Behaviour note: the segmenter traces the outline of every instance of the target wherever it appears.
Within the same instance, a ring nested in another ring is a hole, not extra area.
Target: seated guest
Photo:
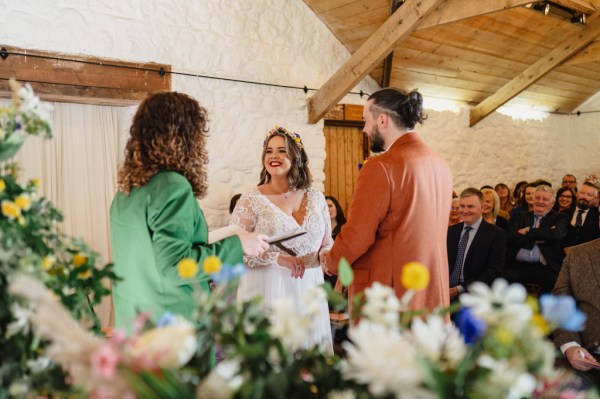
[[[506,232],[508,232],[508,219],[504,216],[499,216],[500,206],[500,201],[498,196],[496,192],[492,189],[485,188],[481,190],[483,197],[483,216],[485,221],[491,224],[498,226]]]
[[[567,174],[563,176],[562,181],[562,187],[570,188],[573,192],[577,193],[578,190],[576,177],[571,174]]]
[[[557,295],[568,295],[574,298],[578,307],[587,317],[584,330],[580,332],[572,332],[559,329],[555,330],[553,334],[554,344],[559,347],[571,365],[590,387],[595,382],[596,387],[600,386],[600,371],[594,369],[583,361],[591,361],[600,360],[598,349],[598,342],[600,338],[600,286],[597,273],[600,269],[600,238],[573,248],[565,259],[552,294]]]
[[[510,213],[510,219],[517,219],[520,213],[527,212],[531,212],[533,208],[533,204],[534,196],[537,184],[533,183],[530,183],[525,186],[522,197],[520,201],[517,205]]]
[[[537,187],[534,196],[533,211],[522,213],[509,225],[507,263],[503,273],[504,277],[510,282],[517,282],[523,284],[533,284],[539,286],[542,292],[551,292],[559,272],[564,255],[562,249],[562,241],[566,235],[568,222],[567,216],[563,213],[552,210],[555,201],[553,189],[548,186],[542,185]]]
[[[500,209],[506,212],[507,216],[514,207],[515,203],[513,202],[513,198],[511,198],[510,191],[507,185],[503,183],[499,183],[495,186],[495,190],[500,200]]]
[[[583,183],[577,194],[576,206],[567,213],[570,221],[567,232],[567,235],[564,241],[565,252],[568,252],[570,247],[600,238],[599,215],[599,211],[597,207],[592,204],[597,201],[599,190],[593,183],[588,181]]]
[[[342,209],[339,203],[335,197],[331,196],[325,196],[331,222],[332,234],[332,238],[335,240],[340,231],[342,226],[346,223],[346,219]]]
[[[499,228],[483,220],[482,208],[483,194],[475,188],[467,188],[460,194],[460,212],[463,222],[449,227],[447,238],[447,248],[450,277],[450,300],[456,299],[459,294],[465,291],[472,282],[479,281],[489,284],[502,273],[506,251],[506,233]]]
[[[452,202],[450,210],[449,219],[449,226],[451,226],[459,223],[463,221],[462,220],[460,214],[460,208],[459,203],[460,201],[458,197],[452,199]]]
[[[557,192],[557,200],[553,208],[555,210],[561,212],[567,213],[572,212],[572,210],[575,206],[575,194],[570,187],[561,187]]]

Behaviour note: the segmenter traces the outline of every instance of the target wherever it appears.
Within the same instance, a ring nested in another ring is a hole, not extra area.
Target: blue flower
[[[177,316],[174,312],[167,311],[162,315],[160,319],[157,323],[157,327],[163,327],[175,324],[177,321]]]
[[[211,277],[215,283],[219,283],[223,281],[227,281],[233,278],[238,277],[242,275],[246,272],[246,267],[242,264],[237,264],[233,266],[226,264],[224,264],[219,272],[212,275]]]
[[[462,335],[466,344],[470,344],[479,340],[484,334],[486,330],[486,325],[484,321],[474,316],[469,307],[462,308],[456,313],[454,321]]]
[[[584,323],[586,320],[586,315],[577,309],[575,301],[573,297],[565,295],[555,296],[549,294],[545,294],[540,297],[540,303],[542,316],[549,322],[557,324],[559,328],[569,331],[582,331]]]

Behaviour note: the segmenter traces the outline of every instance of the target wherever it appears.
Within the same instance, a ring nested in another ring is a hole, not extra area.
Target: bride
[[[271,245],[269,249],[258,257],[244,257],[245,264],[249,267],[248,273],[242,276],[237,296],[239,301],[245,301],[257,296],[261,296],[263,305],[267,311],[276,299],[284,296],[291,297],[296,305],[300,308],[303,293],[309,289],[324,282],[323,272],[320,266],[320,252],[329,249],[332,244],[330,219],[327,205],[323,194],[311,186],[312,177],[308,168],[308,159],[299,135],[279,126],[268,132],[263,145],[262,160],[263,166],[258,187],[240,198],[232,215],[231,224],[239,226],[251,232],[255,231],[271,236],[286,232],[303,230],[307,233],[282,242],[277,246]],[[327,302],[323,300],[321,316],[313,322],[312,335],[306,338],[305,346],[321,345],[332,352],[332,339]]]

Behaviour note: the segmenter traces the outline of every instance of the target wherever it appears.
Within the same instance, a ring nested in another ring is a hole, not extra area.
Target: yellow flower
[[[30,195],[26,193],[21,193],[15,200],[15,204],[22,210],[26,211],[30,209],[31,203],[31,199]]]
[[[509,329],[502,327],[500,327],[496,330],[495,335],[496,339],[503,345],[506,346],[511,346],[514,340],[514,335]]]
[[[73,256],[73,264],[75,267],[79,267],[83,265],[87,262],[87,256],[86,256],[81,253],[78,253]]]
[[[539,314],[534,314],[532,317],[531,321],[533,326],[538,329],[543,336],[545,336],[550,333],[550,328],[548,322]]]
[[[410,262],[405,264],[402,270],[401,278],[401,282],[404,288],[415,291],[420,291],[427,287],[430,279],[429,271],[427,269],[424,265],[418,262]]]
[[[56,258],[52,255],[47,255],[49,256],[44,257],[41,262],[41,266],[44,271],[48,271],[49,270],[53,267],[56,262]]]
[[[204,261],[202,266],[203,268],[204,273],[208,274],[212,274],[217,273],[221,270],[221,262],[219,258],[215,256],[208,256]]]
[[[40,187],[41,183],[41,179],[37,178],[33,178],[32,180],[31,178],[31,183],[36,189]]]
[[[6,187],[6,182],[2,179],[0,179],[0,193],[4,191]]]
[[[24,217],[22,216],[20,216],[17,220],[19,225],[21,226],[25,226],[26,222]]]
[[[178,273],[181,278],[192,278],[196,275],[198,268],[198,264],[194,259],[188,258],[184,258],[178,263],[177,267]]]
[[[3,200],[1,204],[2,213],[8,218],[11,219],[15,219],[21,216],[21,208],[14,203],[14,202],[7,200]]]
[[[540,313],[539,312],[539,304],[538,299],[531,295],[528,295],[526,299],[526,303],[532,310],[534,314]]]
[[[78,274],[78,278],[83,280],[85,279],[89,279],[92,275],[92,271],[88,269],[89,270],[87,270],[83,272]]]

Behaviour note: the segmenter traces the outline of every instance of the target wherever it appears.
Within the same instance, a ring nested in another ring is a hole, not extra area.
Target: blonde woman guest
[[[277,127],[268,133],[263,145],[262,158],[262,168],[259,185],[250,192],[242,195],[237,204],[231,219],[231,224],[239,226],[249,231],[257,231],[270,236],[290,231],[303,230],[307,233],[281,243],[286,249],[272,245],[262,256],[246,256],[244,260],[249,269],[240,282],[237,295],[239,301],[245,301],[258,296],[262,297],[264,307],[269,311],[276,299],[284,297],[291,298],[297,307],[301,307],[304,294],[311,288],[323,284],[324,276],[320,264],[321,252],[329,249],[333,243],[329,210],[324,195],[311,186],[312,178],[308,166],[308,159],[299,135],[281,127]],[[313,319],[312,331],[303,343],[308,348],[316,344],[321,345],[328,351],[333,351],[327,299],[323,298],[320,305],[320,315]]]
[[[450,210],[449,218],[449,222],[448,226],[451,226],[462,222],[462,219],[460,215],[460,199],[457,197],[452,199],[452,202]]]
[[[482,210],[483,217],[485,221],[491,224],[496,225],[501,228],[506,232],[508,231],[508,221],[505,217],[498,216],[500,208],[500,200],[495,190],[487,188],[481,190],[483,195]]]
[[[500,210],[505,212],[506,217],[508,218],[511,211],[514,207],[515,204],[513,198],[511,198],[511,194],[510,190],[507,185],[503,183],[500,183],[495,186],[495,190],[500,200]]]

